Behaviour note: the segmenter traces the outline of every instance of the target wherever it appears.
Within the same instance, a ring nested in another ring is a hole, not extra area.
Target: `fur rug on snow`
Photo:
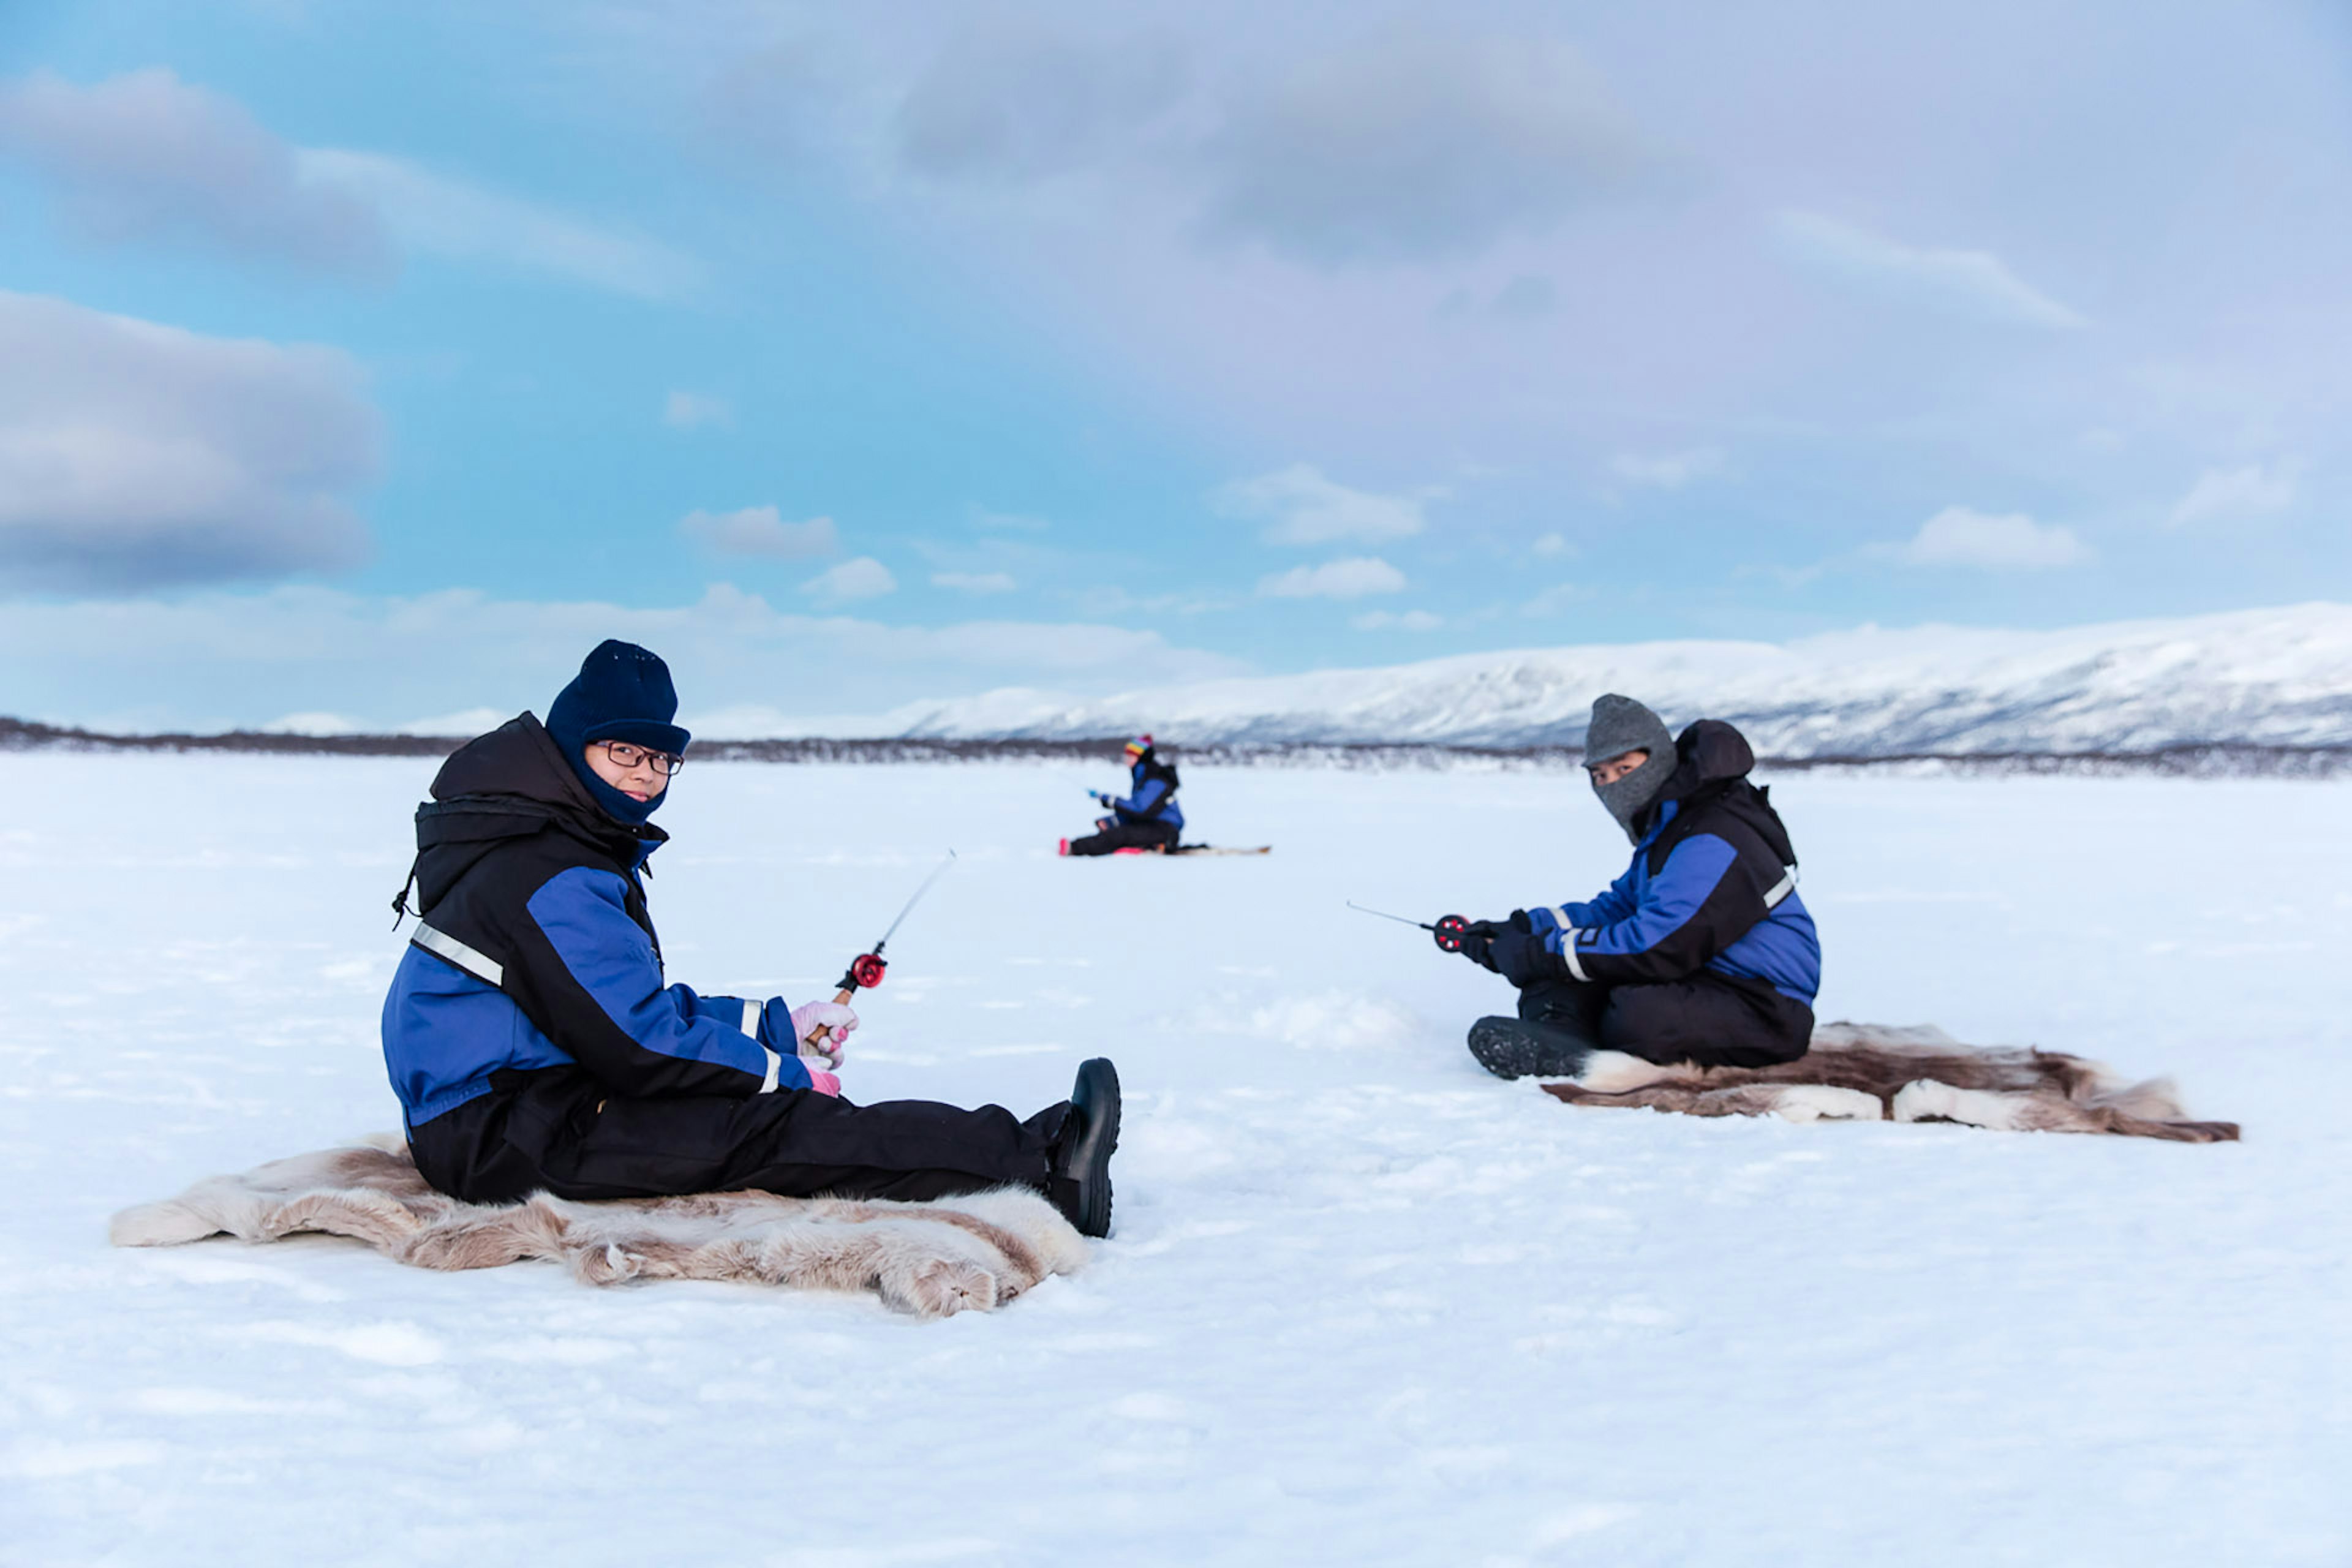
[[[365,1143],[300,1155],[199,1183],[177,1198],[137,1205],[115,1215],[109,1232],[116,1246],[174,1246],[225,1233],[256,1243],[309,1231],[353,1237],[407,1265],[449,1270],[486,1268],[527,1258],[561,1262],[583,1282],[602,1286],[656,1279],[724,1279],[812,1289],[875,1290],[889,1306],[928,1318],[1002,1306],[1052,1274],[1075,1272],[1087,1258],[1080,1235],[1040,1194],[1012,1187],[930,1203],[788,1198],[754,1191],[602,1202],[573,1202],[539,1194],[513,1205],[472,1205],[442,1194],[425,1183],[397,1135],[383,1135]]]
[[[1789,1120],[1939,1121],[1999,1130],[2109,1133],[2194,1142],[2237,1141],[2237,1123],[2188,1120],[2168,1079],[2130,1084],[2100,1064],[2057,1052],[1967,1047],[1933,1026],[1899,1027],[1839,1023],[1817,1027],[1806,1058],[1766,1068],[1662,1067],[1617,1052],[1599,1052],[1579,1081],[1543,1084],[1545,1090],[1573,1105],[1643,1107],[1700,1116],[1778,1115]]]

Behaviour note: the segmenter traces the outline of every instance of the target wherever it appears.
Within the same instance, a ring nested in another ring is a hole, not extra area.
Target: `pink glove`
[[[831,1072],[812,1067],[807,1068],[812,1081],[810,1086],[814,1091],[830,1098],[838,1098],[840,1091],[840,1084],[838,1077]]]
[[[849,1006],[827,1000],[808,1003],[793,1010],[790,1020],[799,1056],[808,1061],[821,1062],[828,1068],[838,1068],[845,1055],[848,1034],[857,1026],[858,1017]]]

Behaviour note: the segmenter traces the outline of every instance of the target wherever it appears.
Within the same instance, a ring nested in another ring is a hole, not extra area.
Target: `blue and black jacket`
[[[1678,736],[1676,769],[1636,827],[1642,831],[1629,868],[1608,889],[1589,900],[1527,910],[1536,931],[1576,980],[1608,985],[1675,981],[1706,971],[1743,983],[1764,985],[1810,1009],[1820,986],[1821,955],[1817,930],[1796,889],[1796,857],[1767,791],[1748,782],[1754,753],[1735,727],[1718,721],[1699,721]]]
[[[1175,799],[1179,775],[1172,765],[1160,761],[1151,750],[1139,754],[1131,770],[1130,796],[1106,798],[1118,825],[1156,824],[1179,831],[1184,826],[1184,816]]]
[[[599,1103],[606,1097],[745,1096],[809,1087],[782,998],[756,1003],[667,984],[642,881],[646,857],[667,837],[658,826],[624,825],[600,810],[541,722],[527,713],[460,748],[443,766],[416,817],[418,918],[384,1005],[382,1026],[386,1066],[411,1135],[466,1107],[479,1121],[499,1101],[525,1091]]]

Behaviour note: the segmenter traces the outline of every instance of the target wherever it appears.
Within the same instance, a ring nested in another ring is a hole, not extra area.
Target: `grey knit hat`
[[[1631,773],[1609,784],[1593,784],[1596,795],[1633,843],[1640,841],[1636,822],[1664,787],[1677,763],[1673,738],[1659,717],[1641,702],[1613,692],[1595,700],[1585,739],[1583,763],[1589,769],[1639,750],[1649,752],[1647,759]]]

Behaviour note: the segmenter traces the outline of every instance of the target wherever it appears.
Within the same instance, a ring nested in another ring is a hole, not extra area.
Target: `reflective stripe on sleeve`
[[[1580,933],[1573,928],[1563,925],[1560,951],[1571,976],[1580,983],[1590,983],[1590,977],[1583,970],[1576,952],[1576,939]]]
[[[765,1077],[760,1092],[764,1093],[773,1092],[777,1087],[782,1057],[779,1052],[763,1047],[767,1058]]]
[[[440,957],[463,971],[493,986],[502,984],[503,966],[477,950],[443,931],[420,921],[412,934],[412,942]]]
[[[1763,900],[1768,911],[1775,908],[1796,889],[1799,869],[1793,865],[1785,868],[1782,879],[1763,894]]]
[[[1563,931],[1573,930],[1572,923],[1566,911],[1566,906],[1551,906],[1548,911],[1554,919],[1557,926]]]

